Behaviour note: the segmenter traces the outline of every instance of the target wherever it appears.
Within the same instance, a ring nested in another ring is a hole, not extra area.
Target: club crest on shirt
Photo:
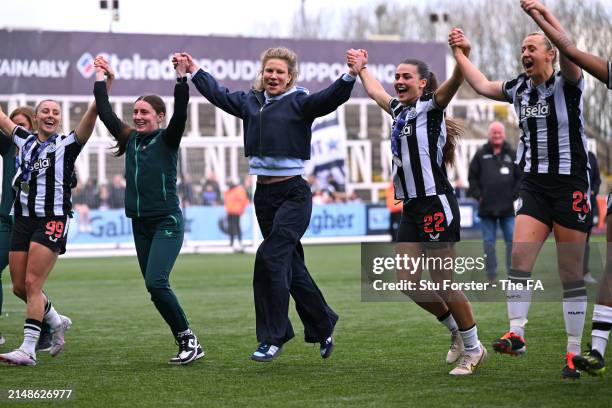
[[[416,108],[415,106],[411,106],[407,108],[406,119],[407,120],[411,120],[417,117],[417,113]]]
[[[45,149],[47,153],[51,153],[57,150],[57,146],[55,142],[54,142],[50,144],[49,145],[46,149]]]

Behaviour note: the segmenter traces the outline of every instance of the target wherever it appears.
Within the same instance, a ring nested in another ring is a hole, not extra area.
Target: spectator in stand
[[[520,177],[520,168],[514,163],[515,153],[505,139],[505,130],[503,124],[497,121],[491,123],[488,129],[488,142],[479,149],[472,160],[469,167],[469,194],[477,200],[479,204],[478,212],[483,238],[484,251],[486,256],[487,279],[494,283],[497,279],[496,239],[498,222],[507,248],[505,258],[506,272],[510,271],[510,265],[512,249],[512,238],[514,227],[514,210],[513,203],[518,197]]]
[[[215,173],[211,171],[208,173],[207,178],[203,184],[202,197],[203,205],[208,206],[216,206],[222,204],[220,187],[216,177]]]
[[[333,174],[330,173],[327,178],[327,189],[332,197],[334,202],[345,202],[346,198],[346,192],[345,185],[339,182],[334,178]]]
[[[181,180],[177,187],[178,193],[179,198],[181,203],[181,207],[187,207],[196,204],[196,198],[193,186],[191,179],[189,175],[184,175]]]
[[[228,231],[230,238],[230,247],[234,248],[234,252],[242,252],[242,235],[240,225],[240,218],[249,204],[249,199],[243,186],[238,182],[230,180],[227,184],[229,189],[224,193],[224,205],[227,213],[228,221]],[[237,237],[237,241],[235,243],[235,237]]]
[[[592,275],[589,270],[590,246],[589,242],[593,226],[597,224],[599,219],[599,210],[597,202],[597,197],[601,184],[601,180],[598,162],[596,156],[593,152],[589,151],[588,153],[588,157],[590,165],[589,173],[589,177],[591,181],[591,187],[590,198],[591,210],[587,219],[588,227],[583,264],[584,281],[587,283],[594,284],[598,282]]]
[[[386,203],[387,207],[390,212],[390,216],[389,233],[390,233],[392,242],[396,242],[403,208],[403,204],[402,200],[395,199],[395,191],[393,183],[391,182],[385,191]]]
[[[114,209],[119,208],[124,208],[125,185],[125,181],[123,177],[119,174],[115,174],[112,179],[112,183],[109,190],[109,206]]]
[[[107,210],[111,208],[110,205],[110,197],[109,188],[107,184],[103,184],[99,186],[99,197],[98,195],[99,203],[99,209],[102,210]]]
[[[89,185],[89,181],[85,186],[83,183],[78,183],[73,193],[73,205],[74,209],[78,215],[78,232],[91,232],[90,211],[90,207],[87,202],[89,192],[88,189]]]

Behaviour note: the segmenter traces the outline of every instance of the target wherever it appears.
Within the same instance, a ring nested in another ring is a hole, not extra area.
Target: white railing
[[[357,139],[347,139],[347,151],[348,165],[347,188],[351,191],[357,190],[368,191],[372,202],[378,202],[380,190],[384,190],[389,184],[391,157],[388,136],[390,132],[391,117],[379,108],[375,109],[381,116],[380,127],[374,129],[368,125],[368,107],[375,104],[370,99],[354,98],[340,108],[340,123],[346,126],[346,111],[348,107],[357,107],[357,115],[358,125]],[[202,97],[191,97],[189,109],[189,127],[181,144],[181,156],[186,159],[188,150],[196,148],[202,149],[201,159],[204,164],[204,174],[198,176],[202,177],[210,172],[214,172],[222,184],[229,178],[237,178],[239,174],[240,151],[243,144],[243,130],[239,120],[217,108],[214,109],[214,135],[203,135],[200,130],[200,110],[203,105],[210,104]],[[109,147],[114,143],[105,127],[98,121],[90,140],[77,160],[79,178],[84,182],[93,176],[100,183],[107,183],[107,162],[110,155]],[[447,110],[449,116],[456,114],[465,120],[486,123],[496,119],[502,119],[516,124],[516,117],[511,106],[505,103],[482,99],[472,100],[454,100]],[[467,172],[469,163],[478,148],[484,143],[484,139],[461,139],[456,149],[456,165],[448,171],[450,179],[457,185],[467,186]],[[68,134],[72,121],[71,115],[75,104],[86,104],[92,101],[92,96],[50,96],[62,104],[62,131]],[[51,98],[47,95],[35,95],[16,94],[12,95],[0,95],[0,103],[6,103],[9,112],[20,105],[35,104],[44,99]],[[113,109],[119,117],[123,117],[123,105],[133,103],[135,97],[112,97]],[[171,97],[163,97],[167,107],[167,118],[171,118],[173,105]],[[91,161],[95,156],[98,164],[95,175],[90,174]],[[182,174],[189,174],[188,160],[181,160]],[[373,145],[378,147],[379,157],[374,161]],[[596,142],[591,139],[589,149],[596,150]],[[82,109],[78,112],[79,116],[83,114]]]

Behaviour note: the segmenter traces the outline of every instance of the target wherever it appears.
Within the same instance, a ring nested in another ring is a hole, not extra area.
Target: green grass
[[[449,340],[446,330],[425,312],[410,302],[360,302],[360,246],[306,247],[307,264],[330,304],[341,315],[336,331],[337,348],[332,357],[325,361],[320,358],[318,348],[304,343],[301,325],[293,308],[289,311],[297,334],[274,363],[264,364],[250,361],[249,356],[256,346],[251,280],[253,255],[186,255],[179,258],[172,274],[173,287],[206,351],[206,357],[190,366],[172,367],[165,363],[176,350],[172,337],[148,297],[135,258],[86,259],[61,259],[45,286],[60,313],[69,315],[74,323],[66,338],[66,351],[56,359],[39,352],[37,367],[0,367],[0,406],[9,406],[5,395],[7,389],[74,389],[75,399],[62,402],[21,402],[14,406],[98,406],[109,407],[182,406],[210,407],[227,406],[264,407],[395,406],[443,407],[556,406],[612,406],[612,372],[602,379],[585,377],[576,382],[562,381],[559,376],[566,342],[560,303],[536,303],[532,305],[528,330],[529,351],[527,357],[517,358],[490,354],[489,360],[475,375],[468,378],[451,378],[444,360]],[[10,283],[4,273],[5,316],[0,320],[0,328],[8,342],[0,350],[8,350],[21,344],[24,307],[10,293]],[[505,303],[475,303],[473,307],[479,326],[479,335],[486,345],[507,329]],[[583,342],[590,340],[590,312]]]

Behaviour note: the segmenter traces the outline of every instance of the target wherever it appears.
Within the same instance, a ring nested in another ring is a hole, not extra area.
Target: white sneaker
[[[177,341],[179,345],[179,350],[176,356],[171,358],[168,363],[172,365],[185,365],[204,357],[205,353],[195,334],[191,333],[180,336]]]
[[[29,353],[21,349],[16,349],[11,352],[3,354],[0,354],[0,360],[10,365],[15,365],[36,366],[36,356]]]
[[[480,351],[476,353],[470,353],[464,352],[459,360],[457,366],[448,374],[453,375],[471,375],[475,371],[478,366],[486,360],[487,356],[487,351],[485,347],[480,342]]]
[[[586,274],[585,274],[583,278],[584,282],[590,284],[595,284],[598,282],[597,279],[594,278],[590,272]]]
[[[60,326],[54,329],[52,335],[52,343],[51,347],[49,351],[50,355],[54,357],[58,355],[63,351],[65,342],[64,340],[65,332],[71,327],[72,323],[71,319],[66,316],[60,315],[61,322]]]
[[[456,362],[464,352],[464,344],[461,336],[458,330],[451,333],[451,344],[447,354],[446,359],[447,364],[452,364]]]

